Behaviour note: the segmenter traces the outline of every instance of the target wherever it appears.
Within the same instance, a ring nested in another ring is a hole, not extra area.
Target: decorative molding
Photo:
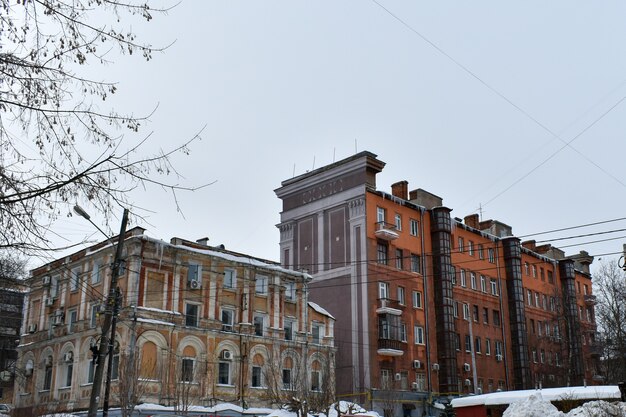
[[[365,199],[361,197],[350,201],[348,202],[349,212],[349,218],[352,219],[359,216],[364,216],[365,214]]]
[[[277,225],[280,231],[280,238],[281,242],[293,239],[294,223],[295,222],[290,222],[288,223],[284,223]]]

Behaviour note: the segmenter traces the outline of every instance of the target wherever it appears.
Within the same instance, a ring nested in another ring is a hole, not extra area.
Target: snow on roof
[[[220,258],[226,260],[239,263],[271,270],[289,275],[301,277],[311,281],[312,277],[311,274],[284,268],[278,264],[252,257],[241,254],[237,254],[230,252],[225,252],[208,249],[202,249],[188,246],[183,244],[177,245],[165,242],[162,240],[149,237],[145,235],[141,235],[140,237],[145,240],[158,244],[188,251]]]
[[[503,391],[493,393],[456,398],[451,401],[451,405],[455,408],[479,405],[493,405],[510,404],[525,399],[534,394],[540,394],[543,399],[549,401],[558,401],[564,399],[574,399],[578,400],[587,399],[617,399],[622,398],[618,386],[578,386],[576,387],[569,387],[549,388],[538,390]]]
[[[336,319],[326,310],[317,304],[313,302],[309,301],[308,303],[311,308],[312,308],[319,313],[327,316],[334,320]]]
[[[160,325],[171,326],[175,326],[175,324],[173,323],[159,320],[142,318],[137,318],[136,321],[139,322],[147,323],[151,324]]]
[[[151,307],[139,306],[135,307],[139,310],[150,311],[154,312],[165,313],[175,315],[182,315],[180,314],[182,313],[169,310],[165,310]]]
[[[215,413],[222,412],[226,410],[229,410],[244,414],[265,415],[272,413],[275,410],[266,408],[251,408],[243,409],[241,406],[229,403],[220,403],[213,407],[195,406],[189,406],[189,411],[208,413]],[[153,411],[157,410],[164,411],[175,411],[175,406],[166,406],[150,403],[144,403],[135,407],[136,410]]]

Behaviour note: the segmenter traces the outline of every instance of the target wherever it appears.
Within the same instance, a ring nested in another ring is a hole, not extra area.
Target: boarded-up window
[[[157,346],[152,342],[145,342],[142,348],[141,357],[141,366],[140,375],[142,378],[153,379],[158,379],[156,370],[157,356]]]
[[[165,275],[164,273],[150,272],[147,275],[146,289],[145,294],[145,300],[144,305],[147,307],[163,309]]]

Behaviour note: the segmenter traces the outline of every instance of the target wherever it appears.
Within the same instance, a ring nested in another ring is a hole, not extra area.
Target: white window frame
[[[410,235],[413,236],[419,236],[419,224],[418,220],[414,219],[410,219],[409,223],[410,225]]]
[[[473,290],[477,290],[477,283],[476,276],[475,272],[470,271],[470,281],[471,289]]]
[[[402,219],[400,214],[398,213],[396,213],[394,217],[394,224],[397,231],[401,231],[402,229]]]
[[[236,277],[237,279],[236,269],[230,268],[225,268],[224,271],[224,278],[223,287],[226,289],[232,289],[236,288]]]
[[[235,309],[231,308],[226,308],[222,307],[220,311],[220,320],[222,323],[222,330],[224,330],[232,332],[234,328],[235,318]],[[224,321],[224,313],[230,313],[229,318],[230,316],[231,322],[229,323]]]
[[[382,207],[377,207],[377,223],[384,223],[386,220],[386,209]]]
[[[295,302],[296,300],[296,286],[295,282],[291,281],[287,281],[285,285],[285,299],[288,301]]]
[[[261,337],[266,336],[266,331],[267,315],[262,313],[255,313],[253,317],[253,323],[255,331],[254,335],[257,336]],[[260,319],[260,328],[261,329],[257,329],[257,321],[259,321]],[[259,330],[260,330],[260,334],[258,334]]]
[[[72,268],[70,272],[70,291],[74,292],[78,290],[80,285],[80,278],[82,274],[82,268],[81,266],[77,266],[73,268]]]
[[[255,275],[255,294],[260,295],[267,295],[268,293],[268,286],[269,280],[268,276],[260,274]]]
[[[201,305],[202,304],[185,301],[185,326],[188,327],[199,327],[200,323],[201,313]],[[187,318],[188,314],[187,309],[188,306],[192,306],[196,307],[197,315],[196,313],[195,320],[195,325],[192,325],[188,324]]]
[[[412,294],[413,308],[419,308],[419,309],[423,308],[422,299],[422,295],[420,291],[414,290],[413,289]]]
[[[414,343],[417,345],[424,345],[424,327],[422,326],[415,325],[414,328]]]
[[[406,305],[405,288],[401,286],[398,286],[397,289],[397,295],[398,303],[401,305]]]
[[[379,282],[379,299],[388,299],[389,297],[389,284],[385,282]]]
[[[195,377],[196,359],[191,357],[184,357],[182,358],[181,359],[181,366],[180,381],[178,382],[185,383],[192,383],[195,381]],[[185,372],[185,363],[191,363],[191,375],[186,375]],[[185,379],[186,376],[191,378],[189,379]]]

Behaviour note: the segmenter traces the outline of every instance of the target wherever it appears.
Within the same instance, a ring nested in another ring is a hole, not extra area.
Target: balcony
[[[389,223],[383,222],[377,222],[376,227],[375,236],[380,239],[390,241],[397,239],[399,236],[396,230],[395,225]]]
[[[600,344],[594,344],[589,346],[589,352],[592,357],[598,357],[602,356],[603,348]]]
[[[585,304],[590,306],[598,304],[597,303],[597,297],[594,295],[584,295],[584,300]]]
[[[398,340],[386,339],[378,339],[378,348],[377,352],[379,355],[396,357],[397,356],[402,356],[404,352],[401,347],[402,347],[402,342]]]
[[[402,311],[404,310],[405,306],[400,304],[397,300],[395,300],[384,298],[380,298],[382,299],[378,299],[378,307],[376,311],[377,314],[389,314],[398,316],[402,315]]]

